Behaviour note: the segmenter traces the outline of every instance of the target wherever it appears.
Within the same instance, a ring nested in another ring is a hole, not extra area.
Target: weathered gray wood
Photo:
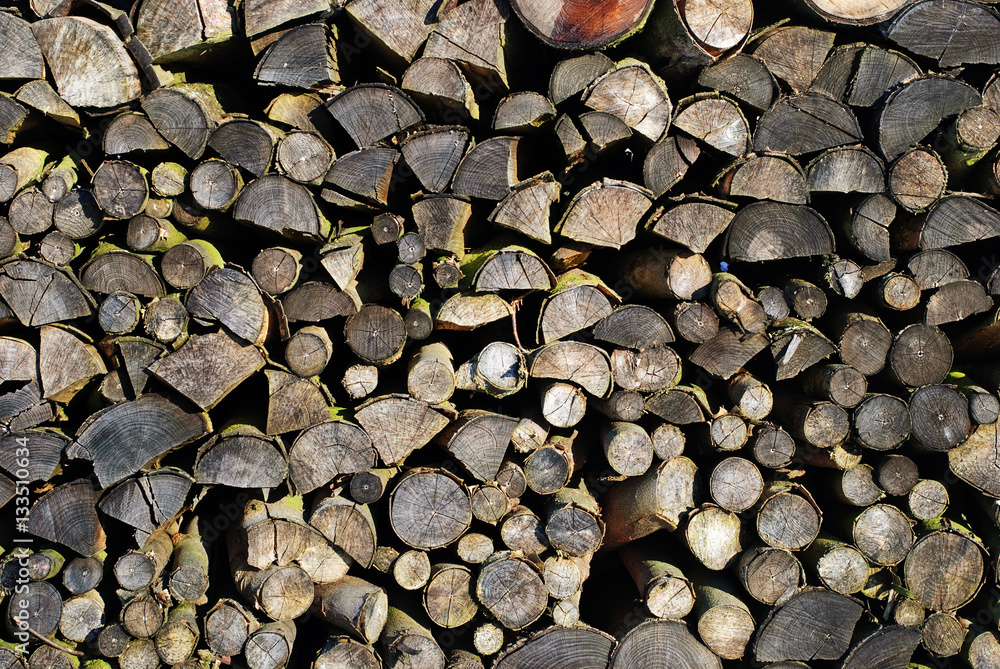
[[[118,106],[138,98],[141,92],[138,72],[121,41],[111,28],[88,18],[80,17],[61,16],[32,23],[31,30],[48,63],[59,94],[69,104],[74,106],[108,108]]]
[[[393,528],[401,540],[416,548],[436,548],[450,544],[455,541],[464,533],[472,519],[472,513],[468,490],[458,478],[442,470],[418,468],[410,471],[399,480],[390,497],[390,516]]]
[[[742,585],[751,596],[758,601],[768,605],[773,605],[779,601],[785,600],[804,586],[806,578],[804,570],[800,561],[790,550],[757,544],[747,548],[741,555],[737,567],[737,575]]]
[[[486,608],[508,629],[520,630],[536,620],[543,614],[547,598],[547,594],[540,575],[532,563],[516,554],[505,552],[498,552],[483,565],[476,583],[476,595]]]
[[[696,639],[681,621],[650,620],[641,623],[629,631],[614,649],[609,667],[616,669],[639,666],[653,667],[665,669],[669,667],[681,667],[688,669],[699,667],[718,669],[722,664],[718,656]]]
[[[807,588],[794,595],[781,606],[775,609],[763,623],[754,642],[754,656],[757,661],[772,662],[789,660],[840,659],[847,650],[856,624],[862,613],[861,605],[857,600],[821,588]],[[800,626],[803,620],[811,620],[813,624],[806,628]]]
[[[340,629],[353,634],[365,643],[372,643],[378,638],[385,623],[388,610],[387,597],[382,589],[354,576],[347,576],[334,583],[321,586],[317,589],[315,607],[319,615],[325,620]]]
[[[334,495],[324,498],[317,503],[309,520],[309,524],[318,530],[334,545],[340,548],[360,565],[367,567],[373,564],[377,540],[375,524],[368,506],[353,503],[343,497]]]
[[[251,344],[242,343],[227,332],[221,330],[214,333],[191,337],[175,352],[149,366],[149,372],[204,409],[213,407],[241,383],[264,366],[264,356]],[[210,378],[213,383],[205,383]]]
[[[82,457],[93,461],[96,473],[104,486],[118,481],[137,471],[149,461],[170,450],[210,432],[211,425],[206,414],[193,412],[158,394],[147,394],[133,401],[120,403],[92,415],[78,430],[76,441],[67,449],[67,456],[73,458]]]

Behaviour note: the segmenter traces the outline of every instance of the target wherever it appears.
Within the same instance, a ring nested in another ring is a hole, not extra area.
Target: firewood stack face
[[[1000,292],[1000,11],[993,2],[966,0],[617,0],[243,0],[14,0],[0,7],[0,639],[0,667],[100,669],[200,668],[426,669],[840,667],[1000,667],[1000,468],[1000,317],[993,300]]]

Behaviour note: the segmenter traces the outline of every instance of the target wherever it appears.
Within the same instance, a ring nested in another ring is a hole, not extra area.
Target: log
[[[0,29],[9,42],[5,52],[11,57],[0,73],[3,79],[38,79],[44,77],[45,67],[42,55],[29,23],[13,14],[4,16]]]
[[[863,286],[864,278],[863,270],[859,264],[851,260],[837,259],[833,256],[828,264],[824,278],[826,283],[835,294],[852,299],[857,296]]]
[[[885,167],[877,156],[865,147],[847,146],[828,149],[812,160],[806,167],[809,192],[872,193],[880,193],[883,189]]]
[[[722,414],[712,419],[709,424],[708,435],[708,447],[721,452],[738,450],[746,443],[748,435],[748,428],[746,422],[741,418],[733,414]]]
[[[684,539],[689,549],[702,565],[714,571],[722,570],[732,563],[742,548],[740,541],[741,521],[736,514],[711,504],[705,504],[689,513],[684,533]]]
[[[471,504],[468,491],[458,478],[444,471],[418,468],[401,477],[390,497],[390,515],[393,528],[402,541],[413,547],[429,549],[444,546],[456,541],[467,528],[472,518]],[[440,515],[434,510],[449,509],[448,515]],[[423,521],[430,514],[431,522]]]
[[[182,540],[178,542],[174,551],[168,583],[170,594],[180,602],[201,602],[209,585],[209,557],[199,532],[197,519],[193,519],[186,525]]]
[[[259,627],[258,621],[239,602],[229,599],[220,599],[206,614],[204,626],[205,642],[209,649],[220,656],[230,656],[239,654],[243,649],[249,635]]]
[[[539,556],[547,550],[550,546],[548,538],[545,533],[545,525],[535,513],[523,505],[517,505],[510,509],[500,524],[501,537],[505,545],[512,550],[520,552],[528,556]]]
[[[139,593],[125,593],[120,615],[120,622],[123,628],[135,638],[148,639],[154,636],[164,623],[166,612],[162,604],[151,595],[143,592]]]
[[[896,335],[889,356],[889,363],[896,378],[905,385],[918,386],[938,383],[943,380],[952,362],[953,355],[951,346],[946,335],[934,326],[915,324],[905,328]],[[922,361],[919,366],[914,364],[915,359]]]
[[[313,90],[339,92],[340,88],[334,85],[341,83],[335,47],[338,29],[320,24],[308,24],[295,27],[285,32],[264,51],[254,73],[255,80],[262,85],[278,85]]]
[[[548,440],[540,447],[525,458],[522,472],[525,483],[530,489],[540,494],[552,494],[568,484],[573,471],[573,455],[572,450],[573,438],[556,437]]]
[[[650,207],[650,194],[639,186],[626,182],[605,179],[601,182],[595,182],[578,193],[571,200],[563,217],[554,230],[574,241],[618,249],[635,237],[637,225]],[[610,217],[606,225],[595,226],[593,222],[606,216]]]
[[[807,185],[805,171],[792,159],[782,154],[753,154],[735,162],[733,166],[722,175],[718,182],[719,191],[724,197],[760,199],[765,199],[794,204],[807,204],[809,190],[819,190],[811,183]],[[830,171],[840,171],[836,167]]]
[[[344,127],[359,148],[367,147],[392,134],[401,131],[422,120],[422,115],[419,109],[402,90],[390,86],[380,85],[363,85],[351,87],[328,102],[326,106],[331,115]]]
[[[377,305],[364,305],[356,314],[352,314],[347,320],[344,327],[345,337],[348,345],[357,356],[366,361],[378,365],[389,364],[400,356],[405,342],[405,329],[402,318],[393,310]]]
[[[483,411],[471,410],[462,413],[440,436],[439,440],[448,452],[476,479],[482,481],[490,481],[496,478],[517,424],[516,420],[510,417]]]
[[[693,461],[683,455],[661,464],[641,477],[631,478],[609,490],[604,501],[607,511],[604,516],[607,529],[605,543],[610,546],[622,545],[630,541],[641,538],[662,527],[675,530],[682,518],[694,508],[693,489],[696,466]],[[617,500],[628,501],[625,507],[619,506]]]
[[[946,35],[950,33],[950,26],[960,19],[958,12],[963,12],[961,20],[966,21],[973,36],[981,31],[989,31],[998,19],[993,13],[979,11],[979,7],[967,7],[964,2],[955,7],[939,7],[929,2],[921,2],[902,11],[885,27],[885,34],[892,41],[917,54],[936,58],[942,66],[957,65],[963,63],[996,63],[998,56],[974,42],[969,34],[956,42],[947,39]],[[929,28],[929,32],[918,32],[915,22],[923,22]]]
[[[402,610],[390,606],[380,640],[380,644],[387,659],[391,664],[408,662],[434,669],[444,669],[446,657],[440,647],[431,634],[430,628],[421,621],[414,618]]]
[[[785,600],[805,584],[805,573],[799,559],[789,551],[760,544],[756,544],[743,551],[737,565],[737,575],[742,586],[753,598],[762,603],[772,605],[779,601]]]
[[[763,466],[774,469],[778,469],[787,466],[796,452],[796,445],[791,436],[783,429],[777,426],[765,423],[757,430],[753,443],[754,458]]]
[[[942,516],[949,505],[949,497],[948,492],[944,485],[934,479],[921,479],[912,488],[908,496],[908,508],[910,515],[919,521],[928,521]]]
[[[183,304],[175,297],[156,298],[147,305],[143,313],[143,328],[148,335],[163,343],[170,343],[176,341],[185,333],[189,319],[189,315]]]
[[[44,195],[41,191],[35,188],[31,188],[21,192],[12,200],[8,212],[10,224],[16,233],[27,235],[37,234],[48,230],[52,224],[54,213],[54,206]]]
[[[844,408],[851,408],[857,406],[865,397],[867,389],[867,380],[863,373],[848,365],[835,365],[815,366],[808,372],[804,382],[804,388],[808,393],[822,397]]]
[[[376,450],[385,464],[398,464],[412,451],[427,443],[448,424],[448,419],[424,403],[405,396],[388,395],[371,399],[359,406],[356,415],[357,420],[368,433]],[[391,425],[387,422],[389,416],[394,416],[394,421]]]
[[[501,100],[494,115],[493,122],[493,129],[500,132],[521,133],[529,133],[545,125],[555,118],[555,109],[551,101],[541,94],[530,91],[525,91],[510,95]]]
[[[651,297],[690,300],[704,297],[711,282],[711,274],[708,264],[700,254],[681,251],[665,252],[652,249],[625,256],[622,261],[621,268],[622,280],[632,287],[637,293]]]
[[[305,326],[291,336],[285,349],[285,359],[290,369],[301,377],[308,377],[319,375],[326,367],[333,353],[333,345],[325,329],[317,326]]]
[[[379,500],[385,492],[388,483],[398,472],[397,468],[385,468],[359,472],[351,477],[350,490],[352,498],[360,504],[370,504]]]
[[[881,106],[878,118],[878,136],[879,148],[886,159],[893,160],[919,142],[945,118],[981,104],[979,93],[961,82],[946,76],[923,75],[910,80],[891,93]]]
[[[977,628],[970,631],[961,650],[961,658],[972,667],[986,667],[1000,655],[1000,641],[994,632]]]
[[[222,160],[210,159],[200,163],[189,175],[189,187],[195,203],[206,210],[226,210],[234,203],[243,186],[242,178],[236,168]]]
[[[927,608],[938,611],[953,611],[963,606],[975,596],[982,584],[985,566],[983,546],[960,527],[952,527],[946,520],[932,531],[928,532],[915,543],[907,555],[904,565],[904,574],[907,584],[914,589],[914,598]]]
[[[757,505],[756,530],[761,539],[771,546],[791,550],[799,550],[809,545],[817,537],[822,519],[822,512],[808,491],[803,486],[789,482],[776,481],[766,486]]]
[[[494,551],[493,541],[487,536],[477,533],[466,533],[459,541],[456,545],[456,555],[464,562],[477,565],[485,562]]]
[[[355,504],[340,496],[330,496],[318,502],[309,519],[309,524],[321,532],[331,544],[341,549],[357,563],[366,566],[372,565],[374,560],[377,540],[375,525],[369,508],[361,504]]]
[[[104,549],[106,537],[95,508],[96,494],[88,480],[79,479],[55,487],[40,498],[32,505],[33,516],[29,514],[27,529],[34,535],[69,547],[86,557],[95,555]]]
[[[920,641],[920,632],[912,627],[898,626],[886,626],[877,630],[855,644],[844,660],[844,667],[858,667],[869,666],[880,661],[901,662],[907,661],[912,655]]]
[[[718,656],[730,660],[737,660],[742,658],[755,628],[755,622],[747,606],[739,597],[735,584],[718,575],[713,578],[699,579],[695,587],[696,603],[694,611],[698,632],[702,642]]]
[[[723,508],[736,513],[745,511],[753,506],[763,491],[763,479],[757,467],[751,461],[738,457],[730,457],[719,463],[712,472],[709,478],[709,492],[715,502]]]
[[[862,463],[854,465],[835,475],[833,491],[838,500],[846,504],[861,507],[867,506],[882,499],[885,495],[884,491],[875,483],[875,471],[870,465]]]
[[[46,152],[26,147],[21,147],[0,157],[0,201],[7,202],[20,191],[40,179],[44,170],[47,157]]]
[[[435,566],[433,573],[424,590],[424,608],[434,623],[445,628],[455,628],[467,624],[473,619],[478,611],[478,605],[473,596],[472,586],[473,574],[466,566],[451,564],[440,564]]]
[[[175,352],[149,366],[149,372],[203,408],[210,409],[244,380],[263,367],[264,361],[260,353],[250,344],[243,344],[227,332],[221,331],[199,337],[193,336]],[[215,382],[209,387],[201,381],[214,376]]]
[[[339,637],[330,637],[318,654],[312,665],[314,669],[347,669],[355,667],[362,669],[377,669],[381,665],[374,652],[370,647],[359,643],[345,636]]]
[[[927,385],[915,391],[911,397],[909,407],[913,422],[913,436],[921,445],[930,450],[941,451],[949,450],[960,444],[972,430],[968,409],[968,404],[960,394],[950,387],[941,385]]]
[[[136,542],[144,542],[146,537],[175,516],[186,502],[193,482],[189,475],[176,468],[165,467],[153,472],[124,480],[112,488],[101,498],[99,507],[107,515],[122,521],[134,529]],[[158,499],[156,506],[150,502],[154,497]]]
[[[762,626],[753,644],[755,659],[760,662],[778,662],[791,660],[840,659],[847,650],[861,611],[860,603],[855,599],[820,588],[806,588],[795,594],[781,606],[775,609]],[[804,618],[814,620],[815,629],[804,630],[796,625]]]
[[[261,290],[273,296],[279,295],[288,291],[298,282],[301,269],[300,262],[302,258],[300,252],[293,249],[281,247],[271,247],[263,250],[254,258],[250,273]]]
[[[119,657],[125,649],[131,638],[120,625],[116,623],[112,623],[103,627],[96,641],[97,649],[104,657],[111,658]]]
[[[126,553],[115,563],[114,572],[120,586],[126,590],[137,591],[150,587],[160,576],[167,564],[174,547],[170,537],[166,532],[160,531],[150,535],[144,544],[139,550]]]
[[[604,434],[603,443],[605,455],[610,465],[615,471],[624,476],[637,476],[643,474],[649,468],[653,458],[653,443],[648,433],[641,426],[628,422],[613,422]]]
[[[500,651],[503,647],[504,635],[501,628],[491,623],[486,623],[476,628],[474,632],[473,643],[476,649],[476,651],[484,655],[494,655]]]
[[[409,550],[400,555],[392,565],[392,575],[397,584],[407,590],[417,590],[423,588],[429,579],[431,567],[426,551],[416,550]]]
[[[544,612],[547,596],[541,577],[531,563],[524,559],[508,552],[498,552],[483,565],[476,583],[476,596],[489,611],[508,629],[519,630],[537,620]],[[517,593],[517,599],[514,598],[513,593]]]
[[[695,140],[684,137],[675,137],[668,134],[654,145],[648,153],[643,167],[644,185],[657,197],[663,196],[682,180],[690,168],[696,161],[701,152]]]
[[[264,624],[249,635],[244,650],[244,654],[250,669],[277,669],[285,665],[290,658],[296,636],[296,627],[291,621],[282,620]]]
[[[457,62],[447,58],[439,57],[425,56],[413,61],[404,73],[400,86],[425,108],[434,119],[451,123],[467,119],[479,119],[479,109],[473,89]]]
[[[957,655],[961,650],[966,638],[967,630],[966,625],[955,616],[944,612],[936,612],[927,617],[921,629],[921,641],[925,648],[936,657],[951,657]]]
[[[815,93],[802,94],[779,98],[761,117],[753,133],[752,147],[754,151],[777,151],[796,156],[855,143],[862,138],[860,127],[853,113],[845,106],[823,95]]]
[[[397,5],[376,0],[364,0],[349,10],[348,14],[357,25],[387,50],[405,61],[410,61],[430,34],[437,11],[434,3],[423,0]]]
[[[119,666],[126,667],[130,669],[135,668],[156,667],[160,662],[159,658],[156,652],[154,642],[148,639],[142,638],[140,639],[133,639],[128,642],[124,649],[118,657]]]
[[[600,510],[594,498],[584,489],[564,488],[553,495],[549,508],[545,528],[545,533],[552,547],[564,554],[573,557],[580,557],[593,553],[601,544],[604,533],[604,524],[600,517]]]
[[[255,608],[274,620],[290,620],[305,612],[313,601],[314,586],[312,580],[304,570],[295,565],[283,566],[271,565],[263,569],[256,569],[243,562],[230,559],[234,582],[244,600],[252,603]]]
[[[105,604],[99,593],[94,590],[64,600],[59,626],[59,630],[62,636],[70,641],[83,642],[87,640],[96,638],[104,626],[105,620]]]
[[[190,314],[205,321],[218,321],[232,333],[250,343],[261,343],[265,337],[269,319],[260,290],[249,275],[240,270],[225,267],[209,273],[194,286],[188,294],[185,305]]]
[[[897,507],[888,504],[880,503],[866,508],[857,515],[853,523],[853,531],[854,543],[870,562],[879,565],[896,565],[904,559],[914,542],[915,537],[908,519]]]
[[[290,238],[323,239],[329,234],[330,224],[322,215],[309,191],[303,186],[281,175],[267,174],[247,184],[237,199],[232,214],[236,220],[265,229],[271,230]]]
[[[652,9],[653,3],[643,0],[634,0],[614,9],[610,14],[602,14],[590,9],[577,7],[571,3],[558,0],[520,0],[512,3],[513,8],[529,30],[546,44],[566,49],[588,50],[616,44],[640,29]]]
[[[154,639],[156,651],[162,661],[168,664],[180,664],[192,655],[200,637],[200,633],[194,604],[188,603],[183,603],[177,605],[169,611],[166,621],[162,627],[156,632]]]
[[[647,620],[632,628],[622,639],[613,651],[609,667],[620,669],[631,666],[670,667],[683,667],[689,669],[696,667],[719,668],[722,664],[718,656],[696,639],[680,621]]]
[[[322,619],[339,629],[354,635],[364,643],[371,643],[379,637],[385,624],[388,611],[388,601],[383,590],[356,577],[347,576],[339,581],[319,587],[316,592],[316,601],[314,608]]]
[[[890,165],[887,177],[888,181],[888,191],[896,202],[904,209],[910,212],[925,210],[938,201],[943,194],[948,180],[947,170],[940,156],[932,150],[916,148],[902,154]]]
[[[972,107],[959,115],[949,127],[947,133],[947,147],[942,156],[948,169],[950,181],[957,185],[959,179],[969,174],[971,168],[989,152],[1000,138],[1000,119],[994,110],[987,107]]]
[[[709,340],[718,333],[719,321],[714,309],[702,302],[681,302],[675,308],[673,314],[673,325],[680,337],[694,343],[703,343]]]
[[[681,619],[693,609],[696,594],[692,583],[674,563],[673,559],[664,553],[660,545],[649,540],[634,542],[621,550],[620,556],[641,594],[646,607],[651,614],[659,618],[672,619]]]
[[[112,29],[91,19],[80,17],[60,16],[33,23],[31,30],[52,72],[60,97],[73,106],[108,108],[122,105],[139,97],[141,91],[138,72],[121,41]]]
[[[829,254],[834,251],[833,236],[828,224],[815,210],[800,205],[766,202],[755,202],[740,210],[732,222],[726,242],[726,253],[733,261],[760,261]]]
[[[58,268],[39,261],[13,258],[0,265],[0,294],[22,324],[38,326],[90,315],[92,307],[96,305],[92,298],[72,275]],[[47,288],[40,293],[36,292],[43,283]]]
[[[246,170],[256,177],[262,177],[271,163],[274,151],[276,131],[265,124],[251,119],[227,117],[221,121],[208,138],[208,146],[218,152],[225,161]]]
[[[830,535],[821,535],[806,551],[805,558],[810,567],[814,569],[822,585],[833,591],[846,595],[850,595],[859,592],[868,580],[870,567],[866,557],[855,547],[840,541]]]

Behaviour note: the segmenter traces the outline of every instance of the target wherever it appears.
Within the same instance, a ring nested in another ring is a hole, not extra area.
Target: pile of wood
[[[992,296],[1000,294],[1000,77],[1000,10],[969,0],[712,0],[51,0],[17,0],[0,9],[0,440],[2,668],[244,668],[699,669],[744,666],[885,669],[1000,666],[1000,427],[1000,324]]]

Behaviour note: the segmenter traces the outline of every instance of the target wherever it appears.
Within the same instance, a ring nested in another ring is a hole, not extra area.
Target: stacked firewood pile
[[[992,296],[1000,293],[1000,160],[1000,11],[971,0],[655,0],[108,0],[17,0],[0,8],[0,520],[1,668],[303,667],[452,669],[797,667],[1000,667],[1000,433],[1000,330]]]

